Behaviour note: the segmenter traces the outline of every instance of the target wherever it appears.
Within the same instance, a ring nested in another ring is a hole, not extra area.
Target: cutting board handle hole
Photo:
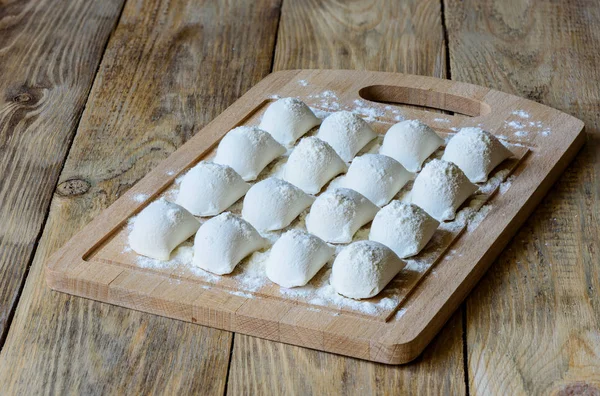
[[[473,117],[485,116],[491,113],[491,109],[489,105],[483,102],[473,99],[443,92],[401,86],[381,85],[370,85],[359,90],[359,96],[363,99],[375,102],[389,104],[398,104],[414,106],[427,110],[441,110],[449,112],[452,114],[458,114]]]

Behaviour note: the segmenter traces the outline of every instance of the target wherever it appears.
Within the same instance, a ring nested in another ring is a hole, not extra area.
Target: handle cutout
[[[484,102],[456,95],[429,90],[399,86],[383,85],[371,85],[363,88],[359,90],[359,96],[364,99],[375,102],[390,104],[398,104],[409,105],[432,110],[442,110],[473,117],[488,115],[491,111],[490,106]]]

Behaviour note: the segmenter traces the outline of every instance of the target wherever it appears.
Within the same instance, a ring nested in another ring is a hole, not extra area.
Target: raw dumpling
[[[417,172],[421,169],[422,163],[444,143],[444,140],[435,133],[435,131],[428,126],[416,120],[406,120],[393,125],[386,133],[379,153],[393,158],[399,162],[410,172]]]
[[[318,197],[313,204],[306,219],[306,226],[308,231],[326,241],[332,243],[347,243],[351,241],[353,236],[361,227],[369,222],[373,219],[379,208],[361,194],[353,190],[345,188],[337,188],[325,192]]]
[[[338,255],[334,261],[331,274],[330,283],[337,293],[350,298],[357,299],[370,298],[380,293],[383,289],[402,269],[405,264],[393,251],[384,245],[373,241],[357,241],[344,248]]]
[[[268,133],[256,127],[242,126],[233,129],[224,136],[218,146],[216,155],[214,159],[215,163],[227,165],[231,167],[242,176],[245,181],[255,180],[260,172],[270,163],[276,158],[284,154],[287,150],[281,145]]]
[[[250,187],[242,178],[242,177],[229,166],[206,162],[201,162],[185,174],[181,183],[176,203],[182,206],[197,216],[210,216],[218,214],[225,210],[239,199],[247,192]]]
[[[379,206],[386,205],[410,179],[412,175],[400,163],[388,156],[377,154],[365,154],[354,159],[349,168],[347,173],[341,182],[341,187],[349,188],[359,192],[372,202]]]
[[[266,273],[269,279],[280,286],[288,288],[306,285],[313,277],[332,257],[335,249],[326,244],[323,240],[302,230],[294,229],[282,235],[273,246],[266,264]]]
[[[488,178],[489,173],[504,160],[512,156],[512,154],[496,137],[480,128],[471,127],[467,128],[462,128],[457,134],[452,137],[447,145],[442,159],[453,163],[457,165],[473,183],[481,182],[485,182]]]
[[[296,98],[289,97],[280,99],[271,104],[264,113],[259,128],[268,132],[280,143],[286,146],[291,146],[298,139],[320,123],[320,121],[305,103]]]
[[[331,146],[344,161],[351,162],[354,157],[365,145],[376,137],[376,133],[371,128],[367,122],[357,115],[348,111],[339,111],[328,116],[323,122],[320,127],[317,137],[331,145]]]
[[[372,223],[370,232],[369,239],[383,244],[390,248],[401,258],[409,257],[418,253],[422,250],[434,234],[439,224],[439,222],[429,215],[421,208],[413,204],[408,204],[395,200],[380,210],[375,217]]]
[[[422,208],[430,215],[439,221],[450,220],[454,219],[456,210],[467,198],[477,190],[477,186],[471,183],[462,171],[453,163],[437,159],[433,159],[424,167],[415,180],[411,194],[412,202]]]
[[[292,184],[282,180],[274,178],[268,178],[252,186],[245,196],[243,205],[242,216],[246,220],[256,228],[261,231],[269,231],[282,229],[287,226],[305,209],[312,204],[314,198]]]
[[[229,212],[225,212],[205,222],[200,228],[196,234],[194,242],[194,252],[193,265],[215,274],[221,275],[231,273],[237,264],[244,258],[253,252],[266,247],[267,241],[247,222]]]
[[[176,204],[161,199],[151,203],[145,208],[135,217],[132,230],[129,236],[129,243],[132,250],[141,255],[160,260],[169,260],[171,251],[195,233],[201,225],[192,214],[182,207]]]
[[[335,176],[346,171],[347,167],[343,160],[339,157],[333,148],[325,142],[315,137],[305,137],[300,142],[292,152],[285,166],[283,178],[309,194],[317,194],[325,184]]]

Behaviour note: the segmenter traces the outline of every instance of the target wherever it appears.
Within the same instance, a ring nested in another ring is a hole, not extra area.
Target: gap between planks
[[[53,194],[57,189],[60,182],[60,176],[63,171],[77,133],[83,115],[87,107],[92,87],[96,80],[103,59],[110,41],[121,19],[125,5],[128,0],[124,0],[114,21],[111,29],[102,47],[101,53],[89,84],[85,97],[85,102],[77,115],[73,131],[67,144],[67,148],[61,162],[60,169],[52,190]],[[26,267],[16,294],[15,300],[8,313],[4,331],[0,333],[0,353],[2,352],[6,339],[11,327],[17,307],[21,299],[24,287],[29,275],[32,264],[39,245],[40,240],[46,227],[50,212],[52,199],[48,199],[42,221],[34,242],[33,247],[27,261]]]

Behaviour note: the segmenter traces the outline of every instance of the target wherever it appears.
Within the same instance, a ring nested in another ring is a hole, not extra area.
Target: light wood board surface
[[[583,144],[582,122],[568,115],[533,102],[481,87],[439,79],[403,74],[349,71],[301,70],[274,73],[263,80],[221,114],[186,144],[157,166],[123,196],[76,235],[49,259],[46,272],[48,283],[53,289],[118,305],[245,334],[389,364],[405,363],[417,357],[453,312]],[[437,230],[451,237],[437,237],[416,259],[410,271],[423,271],[412,283],[402,271],[389,291],[370,301],[344,305],[345,301],[327,306],[331,313],[312,302],[319,294],[298,305],[296,298],[264,289],[249,290],[229,276],[209,282],[205,275],[174,271],[174,266],[152,272],[138,267],[131,254],[123,254],[118,248],[126,245],[127,232],[119,232],[128,220],[171,186],[178,177],[208,155],[222,137],[234,127],[245,124],[254,125],[272,97],[298,97],[317,109],[323,103],[322,92],[327,93],[327,104],[335,96],[335,108],[352,109],[372,118],[374,129],[382,133],[396,118],[419,119],[436,130],[455,131],[463,127],[477,125],[508,141],[518,161],[510,174],[512,182],[500,194],[484,185],[480,190],[490,189],[491,197],[484,199],[486,214],[475,223],[469,217]],[[455,112],[442,118],[438,114],[417,109],[393,108],[394,103],[421,106]],[[523,120],[540,126],[538,132],[524,133],[512,125]],[[364,304],[374,304],[375,314],[365,313]],[[378,308],[388,301],[396,303],[391,309]],[[122,239],[115,247],[111,245],[115,238]],[[438,247],[440,256],[429,251]],[[208,283],[212,286],[208,290],[200,286]]]
[[[61,177],[63,191],[84,191],[84,197],[56,199],[32,266],[14,319],[7,317],[12,333],[0,351],[0,389],[32,393],[84,390],[88,393],[118,393],[127,387],[152,392],[198,389],[222,375],[231,394],[253,388],[270,394],[279,389],[292,394],[306,390],[354,393],[465,393],[465,381],[470,385],[469,394],[512,393],[546,393],[539,389],[561,392],[593,392],[599,385],[593,381],[599,355],[585,352],[590,342],[568,336],[591,328],[589,318],[598,318],[598,305],[591,298],[585,315],[570,315],[551,329],[542,316],[588,303],[572,291],[559,305],[556,292],[567,278],[570,290],[588,290],[587,296],[595,296],[587,280],[598,269],[598,185],[597,86],[598,11],[594,2],[560,3],[510,1],[504,7],[486,2],[390,2],[284,1],[282,5],[258,1],[237,21],[238,29],[266,29],[264,34],[288,42],[275,48],[276,68],[336,67],[409,72],[453,78],[488,86],[546,103],[585,120],[589,142],[563,179],[569,182],[542,204],[527,226],[475,291],[485,288],[483,294],[469,300],[469,331],[463,332],[461,315],[456,315],[423,354],[409,365],[395,367],[385,366],[236,334],[229,371],[196,371],[196,360],[184,358],[196,345],[205,345],[198,338],[184,337],[172,352],[164,350],[164,335],[181,329],[177,322],[69,297],[57,298],[43,290],[43,261],[82,226],[175,148],[166,132],[161,135],[162,152],[146,163],[147,153],[128,163],[135,175],[116,188],[89,190],[76,176],[74,184]],[[37,16],[29,22],[13,25],[35,35],[41,25],[50,33],[79,24],[36,24],[42,14],[31,12],[32,6],[22,7],[28,12],[16,12],[22,2],[11,1],[0,4],[0,40],[12,37],[3,47],[1,68],[9,66],[8,56],[38,40],[29,40],[27,35],[6,36],[17,16]],[[245,48],[223,46],[221,52],[243,51],[234,63],[246,69],[256,61],[266,62],[266,75],[272,50],[258,38]],[[549,249],[545,243],[569,232],[576,239],[574,263],[583,265],[584,276],[570,276],[558,271],[561,263],[570,261],[558,244]],[[232,75],[231,88],[208,90],[211,99],[230,98],[221,109],[205,109],[209,120],[261,77],[248,83],[243,74]],[[128,162],[127,155],[148,151],[151,145],[140,146],[138,140],[123,140],[110,161],[114,166]],[[219,18],[189,18],[181,22],[205,32],[229,30],[228,39],[237,33],[225,25],[218,29]],[[539,357],[516,361],[529,350],[549,348],[552,371],[536,363]],[[28,51],[29,57],[16,56],[22,71],[36,62],[55,71],[57,64]],[[44,11],[63,21],[74,20],[62,3],[74,10],[74,2],[55,2]],[[88,148],[110,135],[105,127],[85,130]],[[153,41],[136,40],[120,47],[118,56],[152,46]],[[131,12],[161,13],[154,2],[136,2]],[[43,143],[65,142],[57,129],[38,129],[49,137]],[[228,82],[222,63],[201,69]],[[102,174],[100,158],[88,159],[88,172]],[[73,48],[72,34],[57,34],[57,44]],[[38,205],[44,215],[50,208],[37,195],[25,209]],[[484,337],[474,337],[486,320],[496,320]],[[37,122],[54,124],[54,112],[42,112]],[[54,151],[35,156],[38,161],[60,160]],[[131,86],[131,96],[144,95],[148,85]],[[82,57],[103,36],[99,34],[88,40],[90,48],[80,49]],[[463,356],[463,334],[468,337],[468,351],[482,351]],[[152,29],[161,32],[173,25],[154,22]],[[452,73],[446,72],[446,50],[453,61]],[[527,284],[514,272],[527,267]],[[81,159],[74,159],[70,176],[76,175]],[[0,206],[11,211],[15,201],[2,200]],[[108,12],[91,13],[110,24]],[[195,13],[206,10],[200,2],[191,2]],[[186,0],[170,2],[170,7],[181,9]],[[385,55],[367,54],[364,50],[375,47]],[[135,338],[118,329],[138,329]],[[459,37],[447,48],[444,36]],[[26,183],[26,187],[38,192],[39,183]],[[15,282],[14,277],[2,275],[0,282]],[[97,310],[108,319],[96,324]],[[229,350],[215,349],[215,353],[229,357]],[[72,73],[74,69],[63,69],[63,75],[75,78]],[[493,333],[505,323],[511,323],[505,331]],[[13,72],[7,77],[16,83],[19,75]],[[113,179],[116,186],[124,178],[120,174]],[[12,226],[20,236],[22,223]],[[79,214],[92,210],[90,216],[80,219]],[[132,17],[126,29],[133,35]],[[282,34],[286,22],[295,25]],[[178,325],[165,331],[165,322]],[[118,81],[108,86],[118,91]],[[304,50],[310,37],[311,51]],[[154,378],[141,384],[138,378]],[[508,261],[509,269],[497,266]],[[166,72],[171,76],[181,67]],[[165,86],[152,88],[161,93]],[[544,232],[544,242],[536,233]],[[274,34],[279,19],[280,31]],[[468,372],[462,370],[463,359]]]

